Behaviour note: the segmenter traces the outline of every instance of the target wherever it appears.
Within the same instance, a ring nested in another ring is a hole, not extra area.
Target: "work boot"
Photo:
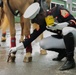
[[[75,63],[74,59],[72,60],[67,60],[59,70],[62,71],[71,69],[75,67]]]
[[[53,49],[55,50],[51,50],[59,53],[57,57],[52,59],[54,61],[61,61],[65,56],[66,58],[66,54],[65,49],[55,49],[57,50]]]
[[[64,64],[60,69],[60,71],[67,70],[71,69],[75,67],[75,62],[73,57],[74,55],[74,38],[72,33],[71,32],[66,35],[64,36],[63,37],[66,48],[65,52],[66,50],[66,54],[67,56],[66,55],[67,60]]]
[[[66,58],[66,55],[62,53],[59,53],[57,57],[52,59],[54,61],[61,61],[65,56]]]

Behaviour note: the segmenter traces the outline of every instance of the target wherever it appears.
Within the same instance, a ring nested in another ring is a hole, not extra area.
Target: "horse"
[[[14,16],[18,14],[14,12],[18,10],[18,13],[20,13],[21,21],[20,19],[22,25],[20,26],[24,26],[21,28],[23,28],[22,33],[22,38],[23,36],[24,35],[26,39],[29,39],[30,37],[29,38],[31,25],[30,22],[30,20],[28,19],[24,19],[22,15],[23,15],[28,6],[34,2],[38,2],[35,0],[27,0],[29,1],[25,0],[3,0],[3,9],[8,19],[9,23],[10,32],[11,40],[11,48],[15,47],[16,45],[16,40],[15,36],[16,32],[15,27],[15,21]],[[32,60],[32,54],[31,56],[32,52],[32,48],[31,44],[27,46],[26,49],[26,55],[24,56],[24,60],[22,61],[27,62],[31,62]],[[11,53],[9,52],[8,58],[7,62],[14,62],[15,60],[15,58],[16,52]],[[39,1],[41,0],[37,0]]]
[[[4,12],[3,9],[3,7],[0,7],[0,18],[1,16],[0,23],[0,28],[2,29],[2,33],[1,42],[5,42],[6,40],[6,29],[8,28],[9,24],[7,17]],[[23,32],[24,26],[24,19],[21,15],[20,17],[20,21],[21,29],[21,36],[19,41],[20,43],[23,42],[24,38]],[[36,23],[34,26],[35,29],[36,25]]]
[[[7,19],[5,23],[4,20],[4,16],[6,20],[6,18],[7,18],[3,10],[3,4],[1,0],[0,5],[0,30],[1,28],[2,30],[2,34],[1,38],[1,42],[5,42],[6,40],[6,29],[8,28],[8,23]],[[5,26],[5,29],[4,31],[2,28],[4,27],[4,25],[6,25],[7,24],[7,26]]]
[[[4,12],[3,7],[0,7],[0,28],[2,31],[1,42],[5,42],[6,40],[6,30],[9,26],[8,18],[7,17],[5,13]],[[22,42],[24,38],[23,31],[24,24],[22,15],[20,18],[21,31],[21,37],[19,41],[20,42]]]

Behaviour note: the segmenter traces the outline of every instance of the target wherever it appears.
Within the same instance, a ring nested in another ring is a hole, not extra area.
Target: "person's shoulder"
[[[63,6],[59,5],[55,6],[58,8],[65,8]]]
[[[58,10],[67,10],[65,11],[69,12],[66,8],[60,5],[57,5],[56,8]]]

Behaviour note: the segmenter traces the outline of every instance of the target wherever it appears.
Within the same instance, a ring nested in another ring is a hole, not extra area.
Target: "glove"
[[[70,24],[68,22],[65,22],[61,23],[57,23],[59,24],[55,23],[53,26],[49,26],[45,27],[48,29],[55,30],[59,29],[57,30],[62,30],[63,28],[68,26]]]
[[[57,25],[56,27],[57,23],[53,23],[55,24],[53,25],[49,26],[51,25],[46,26],[47,30],[52,30],[53,31],[57,30]]]
[[[51,32],[59,34],[57,35],[62,35],[62,30],[57,30],[59,29],[55,30],[48,29],[47,28],[45,29]]]
[[[68,22],[64,22],[62,23],[58,23],[56,26],[56,28],[62,30],[63,28],[68,26],[70,24]]]

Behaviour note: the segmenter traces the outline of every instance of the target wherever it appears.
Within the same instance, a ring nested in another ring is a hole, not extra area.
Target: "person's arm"
[[[46,30],[57,34],[60,35],[62,35],[62,30],[58,30],[57,28],[57,30],[53,30],[46,28]]]
[[[35,29],[31,35],[30,33],[30,38],[29,39],[25,39],[23,42],[23,44],[25,48],[34,40],[44,31],[45,31],[46,27],[44,26],[40,26],[40,29],[38,30]]]
[[[50,31],[51,32],[59,34],[57,35],[62,35],[62,29],[70,24],[68,22],[64,22],[62,23],[55,23],[54,25],[50,26],[46,26],[46,30]]]

